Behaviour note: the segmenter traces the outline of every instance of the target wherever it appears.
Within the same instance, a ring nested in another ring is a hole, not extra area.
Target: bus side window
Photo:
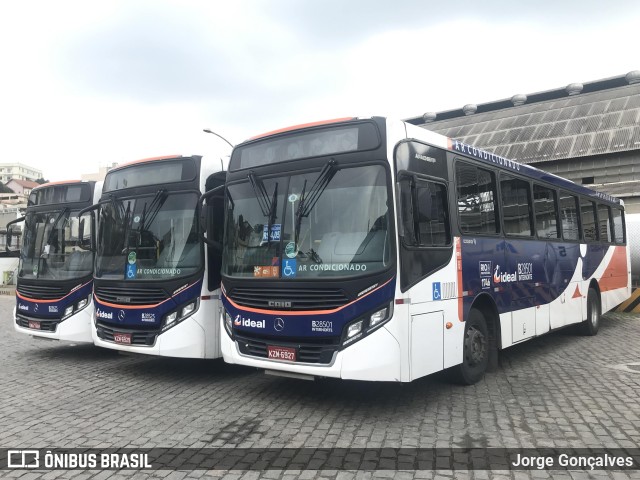
[[[580,240],[577,196],[576,197],[564,191],[560,191],[560,205],[561,223],[564,240]]]
[[[401,216],[403,231],[403,241],[406,246],[417,246],[417,240],[415,230],[412,194],[413,189],[411,177],[406,177],[401,179],[399,183],[400,189],[400,200]]]
[[[612,237],[610,216],[611,216],[610,208],[606,205],[598,204],[598,213],[599,235],[600,238],[603,242],[612,243]]]
[[[616,244],[624,244],[626,241],[624,229],[624,225],[623,212],[621,209],[613,207],[612,211],[613,217],[613,232],[614,240]]]
[[[529,207],[530,203],[530,187],[529,182],[506,175],[501,175],[501,196],[504,227],[506,235],[523,236],[532,236],[532,228],[531,215]]]
[[[461,234],[495,234],[499,233],[499,224],[496,218],[496,181],[494,172],[460,162],[456,162],[456,182],[458,215]]]
[[[447,190],[445,185],[427,181],[418,181],[416,184],[415,195],[417,208],[414,209],[418,238],[419,246],[427,247],[432,246],[445,246],[451,244],[451,236],[448,218]]]
[[[583,238],[587,241],[596,241],[598,238],[598,231],[596,227],[596,214],[595,203],[583,198],[580,205],[583,234]]]
[[[536,231],[539,238],[551,238],[555,239],[560,238],[561,234],[557,217],[558,206],[555,191],[551,189],[535,184],[533,188],[534,196],[534,204],[536,223]]]

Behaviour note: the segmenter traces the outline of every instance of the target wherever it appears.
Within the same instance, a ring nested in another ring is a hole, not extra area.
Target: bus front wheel
[[[593,336],[597,334],[600,326],[600,321],[601,317],[599,297],[597,291],[593,288],[589,288],[587,296],[587,318],[579,326],[579,330],[582,335]]]
[[[463,362],[452,369],[452,379],[457,383],[464,385],[471,385],[477,383],[484,375],[489,362],[491,344],[485,317],[478,309],[472,309],[469,313],[465,327],[463,343]]]

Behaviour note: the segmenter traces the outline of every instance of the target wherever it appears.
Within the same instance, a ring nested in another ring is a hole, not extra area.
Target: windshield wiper
[[[128,255],[129,249],[130,218],[131,212],[131,201],[127,205],[126,210],[124,214],[123,224],[124,246],[122,252]]]
[[[142,232],[146,226],[152,224],[160,210],[165,201],[168,196],[166,189],[159,189],[156,193],[154,197],[147,210],[147,204],[144,205],[138,232]]]
[[[248,173],[248,178],[253,189],[256,194],[257,199],[263,215],[267,218],[270,214],[271,210],[270,200],[264,184],[260,178],[253,172]]]
[[[56,227],[62,217],[68,213],[69,209],[68,207],[65,207],[58,215],[52,225],[48,236],[47,239],[45,247],[51,244],[51,241],[53,237],[53,235],[56,231]],[[43,252],[47,254],[49,253],[47,248],[47,252]]]
[[[297,246],[301,222],[303,217],[308,217],[326,188],[331,181],[338,169],[337,162],[332,157],[324,166],[318,175],[308,194],[305,193],[306,187],[306,179],[305,181],[296,213],[295,218],[295,243]]]
[[[278,183],[277,181],[274,187],[274,191],[271,200],[269,197],[263,182],[254,172],[250,172],[248,176],[251,185],[255,193],[263,215],[267,218],[267,245],[269,245],[271,240],[271,228],[275,220],[277,212],[277,201]]]

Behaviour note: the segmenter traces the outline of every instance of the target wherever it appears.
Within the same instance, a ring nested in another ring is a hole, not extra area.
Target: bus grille
[[[18,293],[28,298],[40,300],[53,300],[62,298],[69,293],[70,289],[66,289],[62,287],[57,286],[25,284],[19,281],[16,289]]]
[[[139,331],[123,329],[115,329],[103,323],[98,323],[96,327],[97,334],[100,339],[111,342],[114,342],[114,333],[131,333],[131,345],[148,346],[154,345],[157,336],[159,332],[157,331]]]
[[[150,288],[102,286],[97,286],[94,288],[97,299],[103,302],[125,305],[154,305],[162,302],[169,298],[165,291],[159,288]]]
[[[297,363],[305,363],[328,364],[332,361],[334,354],[338,349],[339,345],[332,339],[324,339],[325,341],[329,340],[333,343],[314,343],[308,342],[304,343],[298,342],[284,342],[280,340],[276,341],[247,337],[234,334],[234,338],[238,343],[239,349],[242,354],[255,357],[268,358],[267,346],[283,346],[295,348],[297,353]]]
[[[341,289],[317,288],[298,289],[286,288],[237,287],[228,292],[228,297],[237,304],[242,306],[273,310],[298,310],[302,311],[317,310],[329,310],[341,307],[349,302],[348,298]],[[283,302],[290,302],[290,306],[281,306]],[[278,306],[270,305],[269,302],[278,302]]]
[[[40,329],[33,329],[35,331],[55,332],[59,321],[57,320],[43,320],[36,318],[33,319],[40,323]],[[16,319],[16,323],[21,327],[25,328],[29,328],[29,320],[26,318],[18,316]]]

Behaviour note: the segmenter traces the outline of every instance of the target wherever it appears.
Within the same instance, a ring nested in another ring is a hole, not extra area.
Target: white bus
[[[201,242],[202,226],[201,214],[207,216],[209,225],[222,225],[222,198],[212,197],[203,210],[198,203],[201,193],[224,184],[225,172],[221,171],[220,162],[209,161],[202,157],[173,155],[132,162],[110,170],[106,176],[100,202],[94,285],[95,317],[92,330],[94,343],[98,346],[124,351],[163,356],[195,358],[216,358],[220,356],[219,336],[221,237],[216,248],[216,235],[222,236],[215,228],[208,232],[210,246]]]
[[[574,323],[589,336],[598,332],[600,315],[630,296],[629,259],[622,201],[549,174],[400,121],[376,117],[340,119],[271,132],[236,146],[230,160],[225,199],[225,233],[222,271],[223,319],[222,353],[225,361],[260,368],[280,375],[407,382],[447,368],[460,383],[471,384],[481,379],[490,361],[497,359],[497,351]]]
[[[93,281],[93,254],[91,250],[91,241],[95,226],[95,218],[89,213],[78,216],[79,212],[97,201],[101,183],[82,181],[50,182],[33,189],[29,197],[25,216],[10,223],[7,229],[7,245],[11,245],[12,226],[24,220],[16,289],[16,306],[14,310],[14,326],[16,331],[37,337],[85,343],[92,343],[91,322],[93,315],[92,291]]]

